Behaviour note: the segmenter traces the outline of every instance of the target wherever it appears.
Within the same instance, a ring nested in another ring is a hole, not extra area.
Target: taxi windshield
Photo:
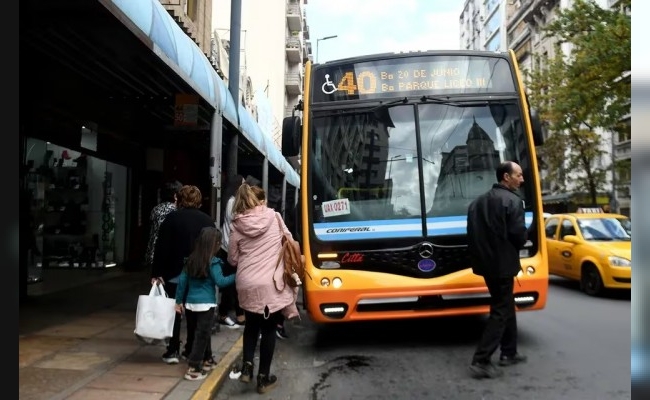
[[[631,224],[631,220],[627,218],[617,218],[617,219],[628,234],[629,235],[631,236],[632,231]]]
[[[585,240],[592,241],[630,241],[631,237],[619,219],[615,218],[580,218],[578,221],[578,225]]]

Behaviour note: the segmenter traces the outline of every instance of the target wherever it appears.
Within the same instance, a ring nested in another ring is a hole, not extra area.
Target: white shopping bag
[[[160,284],[153,284],[151,289],[148,295],[140,295],[138,299],[136,318],[136,324],[135,333],[137,337],[148,343],[172,337],[175,317],[175,299],[167,297],[167,294]]]

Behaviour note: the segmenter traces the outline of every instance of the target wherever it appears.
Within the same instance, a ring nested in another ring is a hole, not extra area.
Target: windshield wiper
[[[510,96],[502,97],[496,97],[490,96],[490,98],[482,99],[465,99],[457,98],[454,100],[450,100],[449,96],[439,96],[425,95],[420,98],[421,103],[431,103],[440,104],[463,107],[482,105],[482,106],[501,104],[511,104],[517,101]]]
[[[382,103],[373,107],[360,109],[359,108],[347,109],[335,109],[319,111],[314,117],[327,117],[335,115],[353,115],[373,113],[380,113],[388,108],[388,106],[400,103],[404,104],[408,104],[408,98],[404,97],[404,98],[399,99],[385,103]]]
[[[399,99],[385,103],[382,103],[374,107],[369,109],[368,112],[374,112],[381,109],[387,108],[388,106],[400,103],[406,104],[408,103],[408,99],[409,98],[406,97]]]
[[[452,101],[448,98],[450,97],[425,95],[420,98],[421,103],[431,103],[448,105],[457,106],[463,105],[463,103],[460,103],[456,101]]]

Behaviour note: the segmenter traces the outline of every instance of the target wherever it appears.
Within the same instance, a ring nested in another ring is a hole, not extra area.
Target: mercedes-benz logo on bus
[[[418,254],[424,259],[429,259],[433,254],[434,249],[432,244],[428,242],[424,242],[419,246],[418,250]]]

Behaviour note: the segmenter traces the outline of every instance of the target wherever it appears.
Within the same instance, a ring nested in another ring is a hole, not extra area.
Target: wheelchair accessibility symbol
[[[326,74],[325,77],[326,82],[322,85],[322,92],[326,94],[331,94],[337,91],[338,89],[329,78],[330,78],[330,74]]]

